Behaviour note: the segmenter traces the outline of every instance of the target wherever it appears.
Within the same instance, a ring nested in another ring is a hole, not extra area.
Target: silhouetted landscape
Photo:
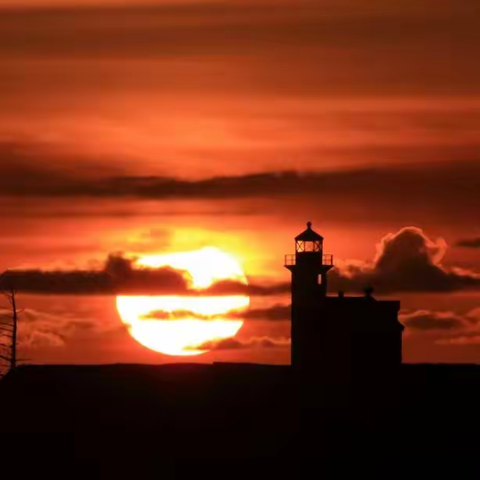
[[[0,0],[0,439],[1,479],[176,479],[309,479],[480,478],[480,0]]]
[[[372,288],[366,289],[364,296],[327,295],[328,272],[333,268],[333,258],[323,253],[323,237],[313,230],[310,221],[306,230],[295,238],[295,254],[286,256],[285,267],[292,272],[292,365],[282,366],[239,363],[148,365],[103,365],[99,366],[31,365],[14,367],[0,384],[0,408],[7,414],[1,421],[3,436],[21,438],[26,452],[41,455],[60,445],[62,460],[70,463],[84,462],[91,467],[126,473],[115,462],[115,458],[125,456],[132,465],[140,464],[148,471],[154,471],[155,460],[188,458],[213,459],[269,459],[283,464],[275,475],[285,474],[284,468],[294,468],[297,461],[316,458],[333,471],[353,472],[348,464],[339,467],[335,459],[376,463],[378,459],[397,461],[437,459],[475,459],[478,455],[476,437],[480,427],[480,367],[476,365],[452,365],[402,364],[402,326],[397,319],[400,302],[374,299]]]
[[[90,366],[27,366],[10,373],[0,384],[2,412],[10,412],[1,419],[4,436],[14,433],[26,454],[38,454],[59,447],[63,461],[78,462],[86,459],[107,469],[120,469],[114,459],[125,456],[130,464],[139,461],[151,467],[162,458],[244,458],[275,459],[293,467],[296,458],[338,459],[374,462],[389,458],[393,461],[419,460],[433,462],[431,471],[438,471],[438,463],[450,459],[477,461],[477,440],[480,427],[480,373],[478,365],[402,365],[398,382],[388,396],[377,397],[377,388],[360,384],[322,386],[317,383],[306,394],[297,383],[289,367],[220,364],[210,365],[185,364],[158,366],[124,365]],[[272,471],[281,472],[281,468],[272,464]]]

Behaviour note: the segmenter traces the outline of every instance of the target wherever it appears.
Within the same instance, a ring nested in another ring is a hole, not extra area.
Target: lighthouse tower
[[[312,223],[307,221],[307,229],[295,238],[295,254],[285,256],[285,267],[291,271],[292,275],[292,301],[309,303],[316,302],[319,296],[326,296],[327,290],[327,273],[333,266],[333,255],[323,254],[323,244],[324,238],[312,229]]]
[[[285,267],[292,272],[292,322],[291,327],[292,349],[292,365],[298,365],[302,363],[301,357],[305,357],[308,352],[306,341],[315,329],[315,323],[317,319],[317,308],[319,304],[327,295],[327,273],[333,266],[333,255],[324,254],[323,247],[324,238],[312,229],[312,222],[307,222],[307,229],[295,237],[295,254],[285,256]]]

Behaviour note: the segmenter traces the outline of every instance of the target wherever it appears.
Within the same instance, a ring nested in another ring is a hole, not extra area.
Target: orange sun
[[[229,296],[117,296],[117,308],[122,320],[127,326],[132,337],[147,348],[169,355],[198,355],[210,351],[200,347],[205,343],[235,336],[244,323],[240,320],[233,320],[220,317],[233,310],[237,311],[247,309],[251,300],[245,295]],[[244,272],[234,257],[214,247],[206,247],[201,250],[143,257],[137,261],[139,265],[156,268],[164,266],[170,266],[176,269],[188,271],[192,278],[192,288],[208,288],[214,282],[227,279],[247,283]],[[186,312],[213,318],[211,319],[200,319],[189,317]],[[162,312],[161,319],[154,318],[158,312]]]

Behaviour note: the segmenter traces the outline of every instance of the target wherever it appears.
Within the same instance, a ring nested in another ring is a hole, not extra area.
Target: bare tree
[[[2,347],[3,351],[0,355],[0,359],[7,363],[7,368],[10,370],[16,368],[18,361],[17,353],[18,339],[18,316],[20,312],[17,307],[16,298],[16,291],[13,285],[0,281],[0,289],[9,304],[7,308],[2,308],[5,312],[0,317],[0,339],[1,337],[0,347]],[[6,280],[5,273],[0,276],[0,280]]]

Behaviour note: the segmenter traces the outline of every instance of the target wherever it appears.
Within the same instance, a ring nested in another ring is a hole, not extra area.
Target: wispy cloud
[[[180,310],[172,311],[165,311],[161,310],[157,311],[153,311],[141,317],[146,320],[150,320],[154,319],[159,320],[170,320],[174,321],[179,319],[188,318],[203,320],[226,319],[260,320],[273,321],[289,321],[291,317],[291,309],[289,305],[276,305],[271,307],[259,309],[251,309],[244,311],[231,311],[223,314],[207,315],[203,315],[196,312]],[[289,284],[285,286],[289,289]]]
[[[480,248],[480,237],[472,237],[470,238],[466,238],[458,240],[456,244],[457,246],[462,247],[475,249]]]
[[[132,199],[141,201],[196,200],[218,201],[226,200],[276,198],[280,201],[293,198],[326,203],[336,206],[335,215],[340,214],[339,210],[349,205],[361,205],[370,211],[373,217],[380,208],[386,208],[391,216],[396,215],[395,207],[417,211],[419,205],[434,214],[453,217],[477,213],[480,207],[480,163],[473,158],[468,161],[412,166],[385,167],[302,172],[286,171],[268,171],[263,173],[213,177],[193,180],[172,177],[111,174],[106,166],[101,169],[88,166],[94,165],[85,159],[58,155],[52,156],[41,150],[37,154],[34,148],[17,144],[6,143],[0,146],[0,196],[7,198],[22,198],[23,202],[39,197],[52,201],[66,198],[103,199]]]
[[[268,337],[254,337],[248,340],[243,340],[232,338],[216,341],[210,341],[198,346],[192,347],[193,350],[202,349],[217,351],[222,350],[236,350],[254,348],[288,348],[291,343],[290,339],[284,337],[278,338]]]

